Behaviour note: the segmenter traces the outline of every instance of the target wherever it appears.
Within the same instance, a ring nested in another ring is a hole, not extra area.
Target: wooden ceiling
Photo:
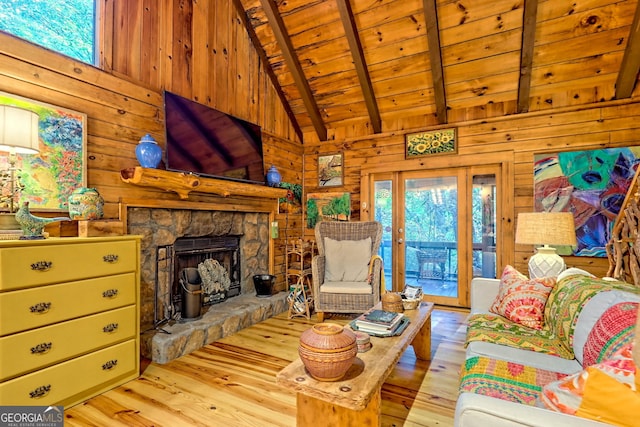
[[[314,133],[320,141],[327,140],[332,128],[358,127],[371,134],[398,130],[398,124],[410,117],[421,117],[424,125],[439,125],[467,119],[484,118],[626,98],[634,95],[640,62],[640,41],[637,0],[252,0],[235,0],[250,35],[299,134]]]

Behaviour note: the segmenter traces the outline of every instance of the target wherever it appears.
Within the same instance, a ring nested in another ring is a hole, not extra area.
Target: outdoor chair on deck
[[[432,249],[430,250],[420,251],[416,253],[419,265],[419,279],[436,279],[445,280],[445,267],[447,260],[447,249]],[[438,270],[435,270],[437,266]]]
[[[318,255],[312,259],[312,276],[315,307],[319,321],[324,321],[324,312],[337,313],[360,313],[366,311],[381,300],[382,260],[377,254],[382,239],[382,225],[378,222],[342,222],[322,221],[316,225],[315,232]]]

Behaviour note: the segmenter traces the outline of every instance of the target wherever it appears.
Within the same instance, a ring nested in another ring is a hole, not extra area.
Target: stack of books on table
[[[371,335],[384,337],[398,335],[402,333],[408,323],[409,319],[401,313],[391,312],[379,309],[373,309],[361,315],[352,321],[352,328],[359,331],[365,332]]]

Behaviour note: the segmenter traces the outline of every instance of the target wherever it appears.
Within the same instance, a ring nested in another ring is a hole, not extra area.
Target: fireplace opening
[[[173,244],[158,248],[160,252],[165,254],[164,258],[158,258],[158,263],[169,263],[169,277],[171,277],[170,303],[169,312],[175,314],[168,316],[174,318],[183,310],[183,292],[180,280],[188,270],[192,275],[196,270],[201,286],[203,307],[208,306],[222,302],[241,293],[240,235],[227,235],[223,236],[187,237],[179,237]],[[164,267],[158,265],[159,270]]]

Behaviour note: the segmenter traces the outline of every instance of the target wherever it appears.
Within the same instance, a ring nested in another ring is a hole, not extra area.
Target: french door
[[[471,166],[433,170],[377,173],[370,174],[369,195],[371,217],[383,224],[383,235],[380,254],[384,260],[386,289],[400,291],[407,285],[422,287],[425,299],[441,304],[457,306],[468,306],[468,282],[475,276],[496,277],[496,237],[497,230],[499,166]]]

